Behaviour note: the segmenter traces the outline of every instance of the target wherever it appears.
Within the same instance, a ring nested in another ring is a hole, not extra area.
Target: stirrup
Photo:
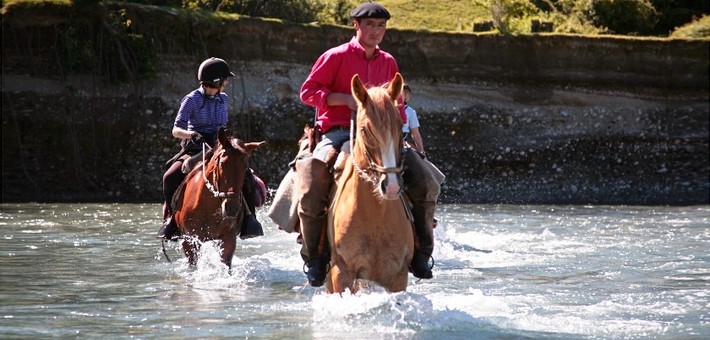
[[[306,274],[309,284],[313,287],[319,287],[323,285],[325,281],[327,273],[330,271],[330,262],[325,256],[319,256],[310,258],[304,262],[303,269],[304,274]],[[314,265],[309,265],[310,263],[314,263]],[[322,273],[318,272],[322,270]]]
[[[176,241],[180,238],[181,234],[180,230],[174,222],[172,216],[169,216],[164,222],[162,226],[156,235],[156,239],[161,239],[167,241]]]

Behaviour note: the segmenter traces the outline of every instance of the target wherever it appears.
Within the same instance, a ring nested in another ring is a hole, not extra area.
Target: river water
[[[173,262],[166,261],[154,236],[160,223],[159,204],[2,204],[0,215],[0,338],[167,338],[376,339],[562,339],[614,338],[635,339],[710,339],[710,207],[521,206],[517,205],[441,205],[437,217],[434,280],[416,281],[411,275],[407,293],[388,294],[375,287],[355,294],[329,295],[306,284],[294,234],[287,234],[265,221],[265,236],[239,242],[231,276],[219,262],[216,245],[204,246],[197,269],[190,269],[176,242],[168,245],[167,252]],[[266,221],[264,210],[259,212],[260,220]]]

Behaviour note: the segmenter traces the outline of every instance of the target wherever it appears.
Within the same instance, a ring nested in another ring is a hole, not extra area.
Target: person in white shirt
[[[419,131],[420,124],[415,110],[408,105],[408,101],[412,94],[411,88],[408,84],[404,84],[403,91],[405,110],[407,117],[407,122],[403,126],[404,138],[408,145],[416,150],[423,155],[426,155],[421,135]]]

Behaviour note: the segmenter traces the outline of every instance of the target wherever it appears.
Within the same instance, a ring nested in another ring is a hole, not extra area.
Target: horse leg
[[[198,241],[192,240],[183,240],[183,250],[186,255],[188,262],[191,267],[195,267],[197,264],[197,255],[199,251],[200,245]]]
[[[408,283],[408,270],[403,270],[405,271],[401,271],[394,276],[387,290],[391,293],[405,291],[407,287]]]
[[[332,274],[332,270],[327,274],[325,284],[326,291],[329,295],[330,294],[334,293],[334,287],[333,280],[334,278]]]
[[[229,269],[231,269],[231,264],[232,260],[236,247],[236,235],[233,235],[226,238],[227,239],[222,239],[222,262],[226,264]]]
[[[329,291],[329,293],[334,293],[336,292],[342,294],[346,288],[350,289],[352,293],[354,293],[353,288],[354,278],[352,274],[346,269],[341,269],[343,266],[337,264],[332,267],[330,271],[332,287],[332,291]]]

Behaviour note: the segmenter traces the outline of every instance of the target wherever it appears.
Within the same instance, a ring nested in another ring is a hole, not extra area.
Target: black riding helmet
[[[213,57],[207,59],[202,62],[198,69],[197,77],[200,82],[217,83],[224,79],[228,77],[233,77],[236,75],[230,71],[228,64],[222,59]]]

